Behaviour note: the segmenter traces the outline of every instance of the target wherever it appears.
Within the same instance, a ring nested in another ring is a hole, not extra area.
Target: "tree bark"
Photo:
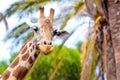
[[[108,13],[109,23],[112,40],[112,44],[113,44],[115,59],[116,67],[116,74],[117,80],[120,80],[120,1],[118,0],[106,0],[108,1],[107,5],[108,9]]]
[[[96,43],[95,47],[96,47],[99,53],[100,63],[101,61],[101,67],[99,68],[101,68],[103,72],[99,72],[101,73],[103,74],[100,74],[100,76],[102,79],[103,80],[104,80],[104,76],[106,72],[107,78],[109,80],[116,80],[116,72],[115,63],[114,52],[112,44],[111,34],[110,33],[110,29],[105,19],[101,19],[99,22],[99,26],[98,24],[99,31],[97,32]]]
[[[101,40],[100,41],[97,37],[96,42],[97,42],[96,45],[97,48],[99,53],[100,53],[101,59],[101,63],[103,64],[104,70],[105,71],[107,76],[107,80],[120,80],[120,45],[119,47],[120,43],[120,2],[117,0],[101,0],[102,4],[102,6],[104,5],[103,10],[105,14],[104,13],[105,18],[104,16],[100,21],[100,26],[99,26],[101,30],[100,31],[99,35]],[[108,19],[105,19],[106,18]]]
[[[120,80],[120,0],[94,0],[95,5],[96,3],[96,8],[92,9],[91,10],[91,6],[93,6],[93,4],[89,4],[89,0],[86,0],[88,11],[89,14],[92,15],[93,20],[97,21],[96,20],[100,15],[101,19],[99,20],[98,31],[95,29],[96,33],[96,41],[95,46],[97,50],[99,53],[99,59],[100,57],[99,61],[101,62],[100,70],[104,72],[99,72],[101,73],[100,75],[102,80],[106,79],[104,77],[105,73],[107,76],[107,80]],[[91,14],[90,11],[94,10],[94,9],[96,10],[96,14]],[[100,79],[98,78],[97,78],[98,80]]]

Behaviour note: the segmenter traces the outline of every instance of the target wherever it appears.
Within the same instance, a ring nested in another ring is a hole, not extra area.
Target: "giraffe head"
[[[54,36],[61,36],[59,37],[63,36],[62,37],[69,34],[68,33],[67,31],[54,29],[53,24],[54,11],[55,10],[51,8],[50,11],[50,13],[48,17],[45,17],[44,14],[44,7],[40,7],[40,18],[38,23],[33,23],[29,21],[26,21],[26,22],[29,26],[30,27],[34,30],[34,35],[35,33],[34,37],[36,38],[38,47],[39,47],[39,50],[45,54],[48,54],[53,50],[52,39]]]

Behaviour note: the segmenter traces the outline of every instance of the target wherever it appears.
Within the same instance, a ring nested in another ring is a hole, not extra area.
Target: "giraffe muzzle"
[[[40,51],[44,53],[46,55],[50,53],[52,50],[53,52],[53,46],[51,45],[39,45],[39,47]]]

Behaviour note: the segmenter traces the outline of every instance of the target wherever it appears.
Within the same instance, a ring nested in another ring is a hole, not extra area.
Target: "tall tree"
[[[115,75],[114,73],[114,77],[117,77],[113,80],[117,79],[115,80],[120,80],[120,45],[119,47],[120,43],[120,36],[119,38],[120,32],[119,33],[120,29],[119,31],[120,21],[120,1],[118,0],[107,0],[107,4],[108,18],[110,19],[108,19],[110,30],[110,31],[112,42],[113,46],[112,44],[113,48],[113,54],[114,52],[113,57],[115,57],[110,60],[114,60],[115,58],[115,63],[116,65],[112,67],[112,69],[116,67],[116,73]],[[115,73],[115,71],[113,72]]]
[[[95,41],[95,45],[94,46],[97,50],[99,54],[97,63],[99,64],[95,66],[100,66],[99,69],[99,73],[96,77],[97,80],[100,78],[103,80],[105,80],[107,77],[107,80],[120,80],[120,46],[119,48],[120,42],[120,36],[119,38],[120,33],[119,29],[120,23],[120,1],[118,0],[93,0],[95,1],[91,0],[86,0],[86,8],[91,18],[96,22],[98,22],[94,25],[95,39],[94,37]],[[93,80],[90,78],[91,79],[85,78],[85,77],[83,74],[80,76],[84,77],[85,79],[84,80]],[[84,79],[82,77],[81,80],[82,80]],[[95,4],[96,6],[93,5]],[[106,74],[106,78],[105,76]]]

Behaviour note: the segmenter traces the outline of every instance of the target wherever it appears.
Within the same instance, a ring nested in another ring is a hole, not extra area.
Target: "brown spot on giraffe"
[[[22,47],[21,51],[22,49],[22,51],[19,53],[24,54],[27,49],[27,46],[25,46],[27,43]]]
[[[14,72],[13,71],[13,76],[17,78],[17,80],[23,80],[23,78],[28,71],[28,69],[27,68],[22,66],[18,66]]]
[[[34,49],[34,44],[32,47],[33,51]]]
[[[28,61],[31,65],[33,62],[33,60],[31,56],[30,56],[28,60]]]
[[[30,51],[32,52],[33,50],[31,47]]]
[[[34,56],[36,59],[38,55],[38,53],[35,53]]]
[[[12,63],[10,66],[12,68],[14,68],[17,64],[18,66],[19,61],[19,57],[17,57]]]
[[[10,71],[8,70],[6,70],[2,76],[3,76],[3,80],[7,80],[7,77],[8,79],[10,75]]]
[[[22,51],[22,49],[26,46],[27,42],[21,47],[20,51]]]
[[[28,50],[27,53],[22,56],[22,60],[25,61],[28,59],[29,55],[28,51],[29,52]]]
[[[37,49],[35,50],[39,50],[39,47],[38,46],[34,47]]]

